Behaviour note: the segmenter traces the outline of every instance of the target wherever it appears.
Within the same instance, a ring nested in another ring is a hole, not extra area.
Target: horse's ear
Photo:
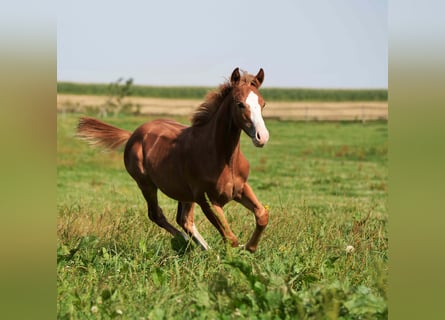
[[[261,67],[258,73],[255,77],[257,83],[256,87],[259,88],[263,82],[264,80],[264,71]]]
[[[230,81],[231,81],[232,86],[237,85],[239,83],[241,75],[240,77],[240,74],[238,66],[237,69],[236,67],[232,73]]]

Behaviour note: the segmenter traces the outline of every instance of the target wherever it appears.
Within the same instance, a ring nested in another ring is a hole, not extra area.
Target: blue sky
[[[236,66],[255,74],[260,67],[264,68],[266,76],[264,86],[272,87],[343,88],[387,88],[388,78],[388,44],[387,1],[371,0],[351,0],[237,1],[233,0],[217,1],[208,0],[168,1],[74,1],[62,0],[57,3],[58,26],[57,31],[57,69],[59,81],[94,82],[110,83],[120,77],[133,78],[136,84],[149,85],[194,85],[215,86],[227,79]]]

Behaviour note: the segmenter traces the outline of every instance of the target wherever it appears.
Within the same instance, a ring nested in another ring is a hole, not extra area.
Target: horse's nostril
[[[259,142],[261,138],[259,132],[257,132],[256,134],[256,138]]]

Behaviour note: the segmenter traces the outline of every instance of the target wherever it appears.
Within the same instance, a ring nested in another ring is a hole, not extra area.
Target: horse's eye
[[[240,102],[239,101],[238,106],[240,109],[244,109],[245,107],[244,103]]]

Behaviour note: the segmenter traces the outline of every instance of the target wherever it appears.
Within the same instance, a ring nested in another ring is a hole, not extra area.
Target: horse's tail
[[[105,123],[96,119],[87,117],[81,117],[79,121],[77,128],[77,136],[88,141],[89,142],[94,145],[97,145],[113,150],[126,143],[132,134],[131,132],[113,126]]]

